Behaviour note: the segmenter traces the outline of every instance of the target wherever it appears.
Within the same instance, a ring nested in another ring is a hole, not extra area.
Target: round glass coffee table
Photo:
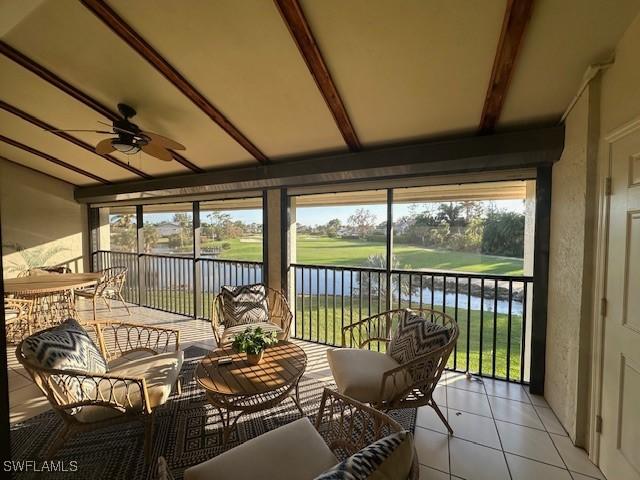
[[[242,415],[268,409],[280,403],[287,397],[291,397],[299,411],[304,416],[299,400],[299,381],[306,369],[307,357],[302,348],[288,341],[281,341],[265,350],[262,361],[257,365],[251,365],[247,362],[245,353],[235,353],[230,346],[210,351],[197,366],[195,374],[197,383],[205,390],[208,400],[220,413],[223,425],[223,443],[226,443],[238,420]],[[229,357],[233,360],[230,364],[217,365],[220,357]]]

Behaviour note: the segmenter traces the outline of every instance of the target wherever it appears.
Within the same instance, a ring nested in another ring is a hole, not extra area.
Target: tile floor
[[[420,465],[420,480],[583,480],[604,479],[603,475],[588,459],[584,450],[574,447],[563,428],[543,398],[531,395],[522,386],[489,379],[468,378],[463,374],[446,372],[434,397],[454,430],[454,436],[447,435],[445,427],[430,407],[421,407],[418,411],[415,439]],[[99,311],[99,318],[113,318],[180,329],[182,349],[193,345],[208,349],[214,346],[210,324],[204,321],[135,306],[130,318],[122,308],[114,308],[111,313],[104,308]],[[49,408],[47,403],[17,361],[11,345],[8,349],[11,421],[15,422],[42,412]],[[325,356],[326,347],[306,342],[299,342],[308,355],[308,374],[325,379],[332,377]],[[90,319],[90,305],[81,303],[79,307],[81,318]]]
[[[421,407],[418,411],[416,434],[416,447],[421,467],[421,480],[460,479],[469,480],[573,480],[604,479],[603,475],[589,460],[584,450],[574,447],[563,428],[543,398],[529,394],[522,386],[490,379],[468,378],[463,374],[446,372],[437,389],[435,399],[454,430],[454,436],[449,436],[445,427],[430,407]]]

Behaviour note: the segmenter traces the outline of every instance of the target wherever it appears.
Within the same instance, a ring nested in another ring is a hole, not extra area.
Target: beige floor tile
[[[450,480],[450,474],[446,473],[440,471],[420,464],[419,475],[419,480]]]
[[[38,387],[32,383],[24,387],[9,393],[10,415],[10,422],[13,423],[25,420],[50,409],[50,405],[47,399],[42,394]]]
[[[455,388],[447,388],[447,405],[449,409],[460,410],[484,416],[491,417],[491,411],[486,395],[477,393]]]
[[[443,375],[441,382],[448,387],[458,388],[461,389],[478,393],[485,393],[484,390],[483,380],[479,377],[474,377],[468,378],[465,374],[457,372],[447,372],[449,375]]]
[[[501,445],[493,419],[486,417],[469,413],[452,410],[448,410],[448,420],[454,431],[454,437],[460,438],[494,448],[501,449]]]
[[[502,451],[497,450],[456,438],[450,438],[451,474],[470,480],[510,480],[508,469]]]
[[[10,392],[24,387],[32,383],[32,380],[29,378],[27,373],[22,369],[19,371],[10,367],[8,374],[8,383]]]
[[[526,392],[531,402],[534,406],[538,406],[549,407],[548,403],[546,401],[543,396],[538,395],[529,393],[530,392]]]
[[[498,420],[506,421],[534,428],[545,429],[538,416],[533,406],[530,404],[498,397],[491,397],[490,395],[489,400],[494,418]]]
[[[506,454],[507,462],[509,466],[510,472],[513,480],[572,480],[570,474],[566,469],[553,466],[510,454]]]
[[[420,427],[425,428],[446,434],[448,431],[446,427],[433,408],[429,406],[418,407],[417,412],[416,425]],[[447,413],[447,409],[443,406],[441,410],[446,419]]]
[[[491,396],[495,396],[523,402],[530,403],[529,397],[522,386],[518,384],[498,380],[488,379],[484,379],[484,386],[487,394]]]
[[[597,478],[604,479],[604,477],[600,471],[589,459],[586,452],[582,449],[574,446],[569,438],[570,437],[553,434],[551,434],[553,441],[569,470]]]
[[[564,464],[557,451],[547,432],[538,430],[531,428],[500,421],[496,421],[496,424],[504,450],[508,452],[560,467],[564,467]]]
[[[433,394],[433,398],[436,403],[441,409],[447,406],[447,401],[446,388],[442,385],[438,385],[434,390]]]
[[[548,432],[564,436],[568,436],[566,432],[559,421],[554,413],[550,408],[538,406],[534,407],[543,423],[545,428]]]
[[[447,435],[422,428],[416,428],[414,439],[415,439],[415,446],[419,463],[436,469],[445,472],[449,472],[449,460],[448,439]]]
[[[595,480],[593,479],[598,477],[593,477],[585,475],[575,472],[570,472],[571,476],[573,480]]]

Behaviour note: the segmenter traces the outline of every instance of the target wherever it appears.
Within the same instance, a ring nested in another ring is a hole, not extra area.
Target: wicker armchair
[[[81,297],[91,299],[93,306],[93,319],[96,320],[97,299],[102,299],[110,312],[111,310],[110,300],[117,300],[121,301],[129,315],[132,315],[122,295],[122,290],[126,281],[127,267],[111,267],[102,271],[103,276],[95,287],[75,290],[74,295]]]
[[[32,334],[32,322],[33,300],[28,299],[4,298],[4,307],[7,342],[13,344],[20,341],[26,336]]]
[[[399,364],[388,355],[371,349],[385,350],[392,338],[393,328],[400,315],[406,315],[407,309],[397,309],[378,314],[345,327],[343,331],[343,346],[351,345],[356,349],[340,349],[327,352],[329,363],[339,390],[382,411],[387,411],[391,409],[416,407],[430,405],[434,410],[452,435],[453,430],[433,399],[432,395],[452,353],[459,334],[458,326],[452,318],[443,312],[427,309],[410,309],[431,322],[440,324],[449,329],[448,340],[446,344],[428,353],[421,355],[403,364]]]
[[[280,480],[314,478],[343,460],[378,440],[403,429],[401,425],[387,415],[330,389],[325,388],[314,428],[306,417],[266,433],[218,456],[184,471],[184,480],[202,480],[211,478],[240,480],[258,478],[276,478]],[[417,480],[419,476],[418,458],[414,448],[411,464],[403,465],[408,472],[407,480]],[[158,459],[158,480],[173,480],[164,457]]]
[[[293,315],[287,301],[282,292],[265,286],[267,300],[269,319],[269,323],[274,327],[270,329],[278,332],[278,338],[286,341],[289,337]],[[225,328],[224,312],[222,306],[222,297],[219,293],[215,298],[212,304],[210,318],[214,335],[217,345],[222,345],[230,342],[235,334],[245,330],[249,325],[244,325],[227,328]],[[269,327],[265,328],[262,323],[263,330],[270,331]]]
[[[95,329],[99,347],[109,366],[108,373],[98,374],[93,372],[49,369],[33,365],[23,354],[21,341],[16,350],[16,357],[65,423],[60,435],[49,447],[47,457],[53,456],[70,436],[81,432],[131,421],[141,421],[145,427],[145,461],[150,459],[154,422],[154,409],[166,402],[174,385],[179,385],[179,372],[182,365],[182,353],[179,346],[180,331],[143,325],[105,322],[94,322],[86,325]]]

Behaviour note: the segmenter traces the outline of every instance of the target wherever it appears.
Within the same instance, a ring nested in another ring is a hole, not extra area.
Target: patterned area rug
[[[159,455],[164,455],[172,472],[177,479],[182,478],[183,471],[190,466],[200,463],[261,434],[300,418],[300,414],[292,400],[286,399],[279,405],[269,410],[246,415],[241,417],[234,432],[226,445],[222,445],[222,430],[219,414],[215,408],[208,404],[203,391],[197,385],[194,378],[194,371],[200,359],[207,351],[196,347],[190,347],[185,350],[185,361],[181,374],[183,381],[182,395],[172,395],[167,404],[156,411],[153,453],[153,461],[145,466],[143,454],[144,436],[142,423],[132,422],[77,435],[68,440],[53,460],[63,462],[68,468],[73,460],[77,463],[77,472],[46,473],[42,475],[21,473],[16,475],[17,479],[45,478],[50,479],[147,479],[155,478],[156,460]],[[47,448],[62,428],[62,422],[54,412],[50,411],[25,421],[12,425],[11,440],[14,460],[34,460],[41,464]],[[304,375],[300,382],[300,402],[303,410],[313,422],[318,411],[323,389],[335,385],[327,384],[309,375]],[[405,409],[391,412],[392,416],[408,430],[415,431],[416,409]]]

